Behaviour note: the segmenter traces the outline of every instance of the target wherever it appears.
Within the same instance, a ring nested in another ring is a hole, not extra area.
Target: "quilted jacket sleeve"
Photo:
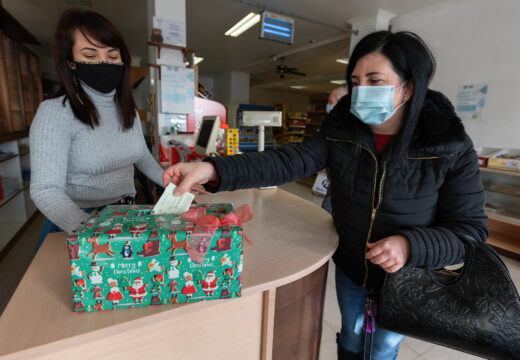
[[[205,185],[206,189],[211,192],[226,191],[248,188],[277,185],[293,181],[302,177],[309,176],[326,167],[327,151],[325,141],[322,135],[319,133],[306,140],[301,145],[288,145],[276,150],[248,153],[232,156],[216,157],[208,159],[216,166],[219,177],[219,183],[217,187]]]
[[[412,266],[437,268],[462,262],[465,252],[464,244],[460,237],[468,235],[479,241],[485,242],[489,234],[487,223],[487,217],[484,210],[485,196],[480,174],[477,157],[471,139],[466,135],[463,150],[459,153],[454,166],[446,176],[444,183],[439,192],[436,221],[432,226],[412,228],[399,232],[409,239],[411,252],[407,265]]]

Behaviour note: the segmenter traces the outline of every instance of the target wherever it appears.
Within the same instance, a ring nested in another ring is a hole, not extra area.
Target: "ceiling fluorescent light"
[[[306,88],[306,86],[300,85],[292,85],[289,87],[296,89],[301,89]]]
[[[344,64],[348,64],[349,60],[348,58],[342,58],[340,59],[336,59],[336,62]]]
[[[260,15],[255,13],[251,12],[236,24],[224,33],[227,36],[237,37],[260,21]]]
[[[342,85],[346,84],[346,80],[331,80],[330,82],[334,84],[341,85]]]

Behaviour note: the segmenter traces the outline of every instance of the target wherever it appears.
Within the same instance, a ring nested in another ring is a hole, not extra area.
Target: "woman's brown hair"
[[[99,125],[99,114],[93,102],[76,79],[73,71],[68,64],[73,62],[72,48],[75,42],[74,32],[77,28],[85,37],[89,41],[93,40],[101,44],[115,48],[119,50],[124,67],[123,79],[116,90],[115,99],[119,107],[120,119],[123,129],[127,130],[133,127],[137,109],[132,93],[130,81],[130,67],[131,59],[130,54],[121,34],[109,20],[100,14],[92,11],[75,9],[71,9],[64,12],[61,16],[57,28],[54,40],[54,62],[61,84],[56,97],[64,95],[63,105],[68,100],[76,118],[93,128]]]

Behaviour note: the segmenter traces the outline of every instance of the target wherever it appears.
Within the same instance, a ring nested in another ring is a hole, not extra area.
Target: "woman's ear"
[[[412,96],[413,94],[413,90],[414,86],[413,79],[409,79],[405,85],[404,90],[405,88],[404,97],[404,101],[408,101]]]
[[[74,62],[67,61],[67,63],[68,65],[71,70],[75,70],[76,68],[76,66]]]

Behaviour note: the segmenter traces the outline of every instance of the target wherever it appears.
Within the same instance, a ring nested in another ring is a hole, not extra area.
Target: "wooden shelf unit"
[[[486,193],[486,198],[488,209],[486,212],[488,216],[488,224],[490,232],[488,243],[500,253],[507,256],[520,260],[520,172],[481,167],[480,169]],[[492,212],[490,208],[496,209]]]
[[[515,176],[519,176],[520,178],[520,172],[511,170],[504,170],[492,168],[482,167],[479,169],[484,172],[487,172],[501,174]]]
[[[16,193],[0,201],[0,256],[6,253],[11,245],[15,243],[17,237],[27,226],[34,217],[36,209],[30,198],[28,182],[23,183],[23,175],[28,175],[24,170],[30,167],[28,152],[29,138],[29,129],[38,107],[42,100],[42,82],[41,71],[38,57],[23,44],[39,45],[36,39],[2,8],[0,6],[0,18],[9,20],[14,26],[4,26],[0,32],[0,150],[16,154],[8,158],[0,160],[0,175],[5,178],[12,178],[19,182],[20,186]]]

